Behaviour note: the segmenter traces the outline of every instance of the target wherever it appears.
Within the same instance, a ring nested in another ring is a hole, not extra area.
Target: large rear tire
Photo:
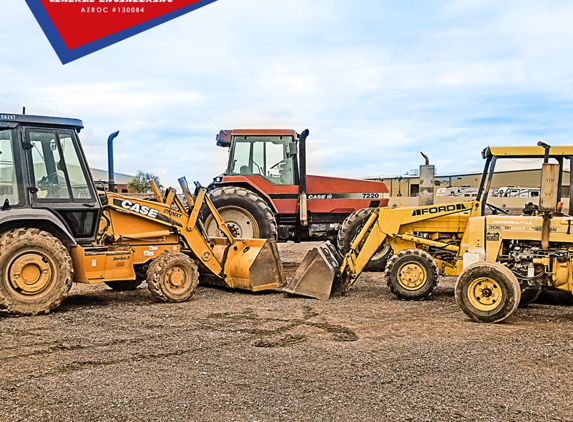
[[[347,217],[343,223],[338,233],[337,240],[337,245],[338,249],[343,256],[347,254],[350,250],[350,246],[356,237],[360,232],[368,219],[374,210],[374,208],[365,208],[354,212]],[[388,260],[392,255],[393,251],[389,244],[386,240],[378,249],[364,269],[365,271],[380,272],[384,271]]]
[[[244,188],[233,186],[224,186],[226,187],[216,188],[209,192],[209,196],[231,233],[236,238],[260,238],[277,239],[278,232],[277,225],[273,212],[267,203],[256,194]],[[204,207],[202,212],[207,233],[210,237],[219,237],[223,234],[218,230],[216,222],[211,213]]]
[[[484,262],[478,262],[467,267],[459,276],[455,286],[455,296],[457,304],[468,317],[477,322],[494,323],[502,321],[511,315],[517,308],[520,302],[520,287],[516,277],[508,268],[498,263]]]
[[[48,313],[57,308],[71,288],[73,280],[73,269],[71,257],[68,251],[61,241],[48,232],[33,228],[19,228],[7,232],[0,236],[0,311],[16,315],[34,315]]]
[[[438,285],[439,277],[439,273],[437,265],[431,255],[424,251],[419,249],[407,249],[401,251],[389,259],[386,269],[385,276],[388,285],[392,293],[404,300],[421,300],[430,296]]]
[[[199,282],[199,272],[196,264],[191,258],[184,254],[177,252],[163,252],[150,263],[147,273],[147,280],[149,290],[153,296],[162,301],[169,302],[184,302],[191,298]]]

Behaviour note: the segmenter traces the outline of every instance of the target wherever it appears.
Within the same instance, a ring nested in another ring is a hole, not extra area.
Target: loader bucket
[[[308,252],[295,274],[283,291],[288,293],[325,300],[329,298],[335,278],[339,276],[339,267],[342,260],[339,253],[331,243],[327,241],[322,245],[313,249]]]
[[[286,280],[276,244],[274,240],[256,239],[236,239],[229,247],[226,261],[224,266],[225,278],[225,282],[228,287],[242,289],[256,292],[258,291],[278,288],[282,287],[286,284]]]

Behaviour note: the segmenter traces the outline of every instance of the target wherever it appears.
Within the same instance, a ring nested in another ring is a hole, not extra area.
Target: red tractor
[[[283,129],[235,129],[220,131],[216,138],[217,146],[229,148],[229,158],[226,171],[215,179],[208,188],[211,199],[234,236],[238,238],[273,238],[279,241],[309,241],[330,240],[337,244],[340,251],[346,253],[352,240],[359,231],[373,208],[388,205],[388,188],[383,182],[307,175],[306,166],[306,140],[309,133],[308,129],[299,134],[295,130]],[[208,212],[203,214],[208,235],[219,236],[216,222]],[[384,268],[387,251],[381,250],[377,260],[373,260],[369,268],[373,270]]]

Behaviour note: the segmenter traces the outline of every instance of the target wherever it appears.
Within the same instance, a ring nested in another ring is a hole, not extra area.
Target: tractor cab
[[[573,172],[569,171],[573,157],[573,148],[569,146],[558,146],[552,147],[540,141],[537,146],[487,147],[481,152],[485,162],[484,169],[478,190],[477,199],[481,204],[483,214],[485,214],[489,194],[492,190],[493,182],[497,161],[501,159],[524,160],[542,160],[540,188],[529,188],[527,193],[522,193],[520,189],[515,190],[521,192],[514,196],[538,198],[540,206],[544,212],[552,212],[563,209],[562,199],[569,198],[567,209],[571,215],[573,211]],[[504,187],[499,189],[503,196],[509,197],[510,188]]]
[[[211,198],[222,217],[238,236],[270,238],[293,241],[327,239],[335,241],[344,221],[351,214],[365,208],[387,205],[387,186],[379,181],[312,175],[307,174],[306,157],[306,146],[309,129],[304,130],[299,134],[293,129],[234,129],[221,131],[216,138],[216,145],[229,148],[229,157],[226,171],[215,179],[208,188]],[[214,220],[207,215],[204,222],[210,236],[220,236]]]
[[[230,147],[228,164],[225,174],[231,176],[260,176],[275,185],[297,185],[299,179],[297,159],[297,148],[298,134],[293,130],[231,130],[227,131],[221,131],[217,137],[217,146]]]

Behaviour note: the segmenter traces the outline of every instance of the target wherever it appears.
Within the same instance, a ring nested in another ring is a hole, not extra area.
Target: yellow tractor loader
[[[143,280],[147,280],[150,292],[162,301],[181,302],[190,298],[199,281],[254,291],[277,288],[286,284],[275,241],[256,239],[234,239],[203,189],[199,185],[192,195],[185,180],[179,179],[185,202],[169,187],[163,196],[154,185],[154,201],[114,193],[97,191],[77,135],[84,125],[77,119],[11,114],[0,114],[0,313],[31,315],[49,312],[57,308],[74,283],[107,283],[112,289],[123,290],[137,287]],[[224,238],[208,238],[198,215],[202,206],[208,206]]]
[[[352,241],[350,251],[341,259],[337,259],[329,245],[325,245],[310,252],[285,291],[320,298],[328,298],[334,281],[340,284],[342,290],[346,292],[359,276],[372,256],[386,249],[392,256],[387,263],[385,277],[390,290],[401,299],[417,300],[427,298],[435,290],[440,275],[459,276],[456,286],[456,299],[462,310],[474,320],[485,322],[501,321],[511,314],[519,304],[525,305],[536,298],[542,288],[554,288],[573,292],[573,248],[572,217],[562,213],[562,196],[569,197],[569,210],[571,205],[573,186],[571,172],[565,171],[566,163],[570,166],[573,155],[573,146],[551,147],[541,142],[535,147],[488,147],[481,153],[486,161],[476,200],[471,201],[418,207],[374,209],[361,231]],[[541,191],[539,205],[530,204],[524,208],[523,215],[511,215],[487,202],[494,174],[495,165],[498,159],[536,159],[543,161],[540,181]]]

